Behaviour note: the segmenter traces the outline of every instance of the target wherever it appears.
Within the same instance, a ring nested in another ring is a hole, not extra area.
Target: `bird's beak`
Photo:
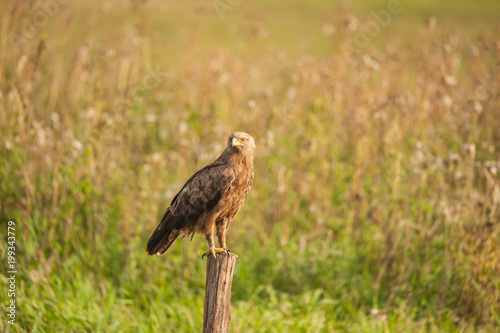
[[[235,146],[242,145],[242,143],[241,143],[236,139],[238,138],[233,138],[232,143],[233,148]]]

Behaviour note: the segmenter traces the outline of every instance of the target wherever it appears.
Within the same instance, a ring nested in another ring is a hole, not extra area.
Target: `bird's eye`
[[[246,138],[241,138],[241,142],[247,141],[246,140]]]

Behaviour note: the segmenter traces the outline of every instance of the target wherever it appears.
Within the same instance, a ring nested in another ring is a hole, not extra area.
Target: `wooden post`
[[[230,305],[231,287],[236,260],[234,256],[220,253],[216,253],[216,258],[210,254],[207,258],[206,281],[206,288],[203,318],[203,333],[227,333],[229,330],[231,319]]]

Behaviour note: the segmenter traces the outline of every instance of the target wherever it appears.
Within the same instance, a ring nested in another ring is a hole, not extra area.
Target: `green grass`
[[[0,4],[0,159],[0,233],[5,240],[8,220],[16,221],[17,271],[17,319],[15,328],[2,316],[0,330],[10,332],[189,332],[202,330],[205,263],[200,257],[207,247],[202,236],[176,243],[164,257],[147,257],[145,250],[147,240],[174,195],[192,173],[218,156],[228,135],[237,129],[251,133],[256,140],[255,183],[228,234],[228,247],[242,258],[235,270],[232,291],[232,332],[497,332],[500,325],[500,177],[500,148],[498,26],[498,2],[411,2],[358,53],[349,43],[371,21],[369,11],[385,9],[387,2],[243,2],[220,21],[210,2],[185,3],[150,1],[65,4],[22,45],[13,43],[12,35],[22,35],[24,22],[34,19],[38,6],[9,0]],[[0,247],[3,262],[7,261],[5,242]],[[6,275],[0,275],[0,285],[7,290]],[[6,308],[9,298],[2,292],[0,302]],[[432,15],[438,19],[434,28],[427,23]]]

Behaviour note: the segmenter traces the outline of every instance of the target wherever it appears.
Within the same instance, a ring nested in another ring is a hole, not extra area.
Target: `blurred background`
[[[495,332],[500,326],[500,2],[496,0],[468,1],[395,0],[319,1],[248,0],[134,1],[9,0],[0,2],[0,209],[1,259],[6,262],[7,220],[16,221],[17,271],[17,326],[8,325],[6,316],[0,322],[1,332],[191,332],[202,330],[206,241],[199,236],[175,244],[163,257],[145,255],[146,242],[169,203],[188,177],[220,155],[229,134],[237,130],[249,132],[257,142],[254,185],[228,234],[228,247],[240,256],[232,287],[232,332]],[[7,290],[6,275],[2,274],[0,284]],[[2,308],[10,301],[1,293]]]

